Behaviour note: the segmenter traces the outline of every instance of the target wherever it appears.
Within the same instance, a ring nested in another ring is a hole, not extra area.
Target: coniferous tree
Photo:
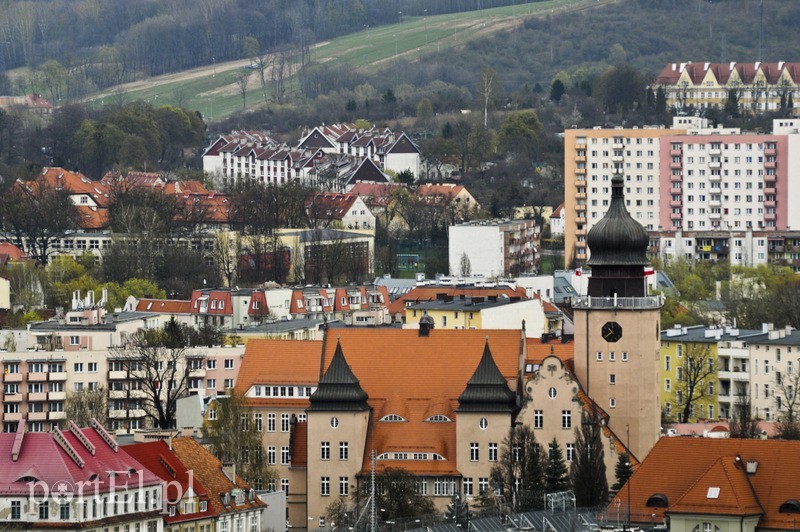
[[[607,502],[608,496],[608,487],[604,457],[604,452],[600,434],[600,427],[598,422],[585,421],[580,427],[575,429],[576,447],[576,453],[570,469],[570,479],[577,507],[592,507]]]
[[[564,459],[563,452],[557,440],[554,438],[549,446],[549,454],[545,469],[545,492],[548,493],[563,491],[567,489],[569,485],[568,470]]]
[[[507,503],[513,512],[536,510],[543,508],[544,479],[544,470],[542,462],[543,454],[539,445],[536,441],[534,432],[526,425],[517,425],[509,430],[509,434],[503,441],[498,462],[491,470],[491,477],[493,485],[501,490]]]
[[[615,466],[615,475],[616,481],[612,486],[610,492],[610,498],[614,497],[629,479],[633,472],[630,462],[630,458],[627,452],[623,452],[618,456],[618,460]]]

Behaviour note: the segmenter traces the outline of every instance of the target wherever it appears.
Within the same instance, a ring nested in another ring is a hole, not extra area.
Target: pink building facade
[[[797,186],[790,170],[800,163],[796,155],[792,157],[789,147],[789,135],[780,134],[774,135],[736,134],[732,135],[671,135],[660,138],[660,164],[661,168],[659,228],[663,231],[762,231],[798,229],[789,219],[789,210],[792,188]]]

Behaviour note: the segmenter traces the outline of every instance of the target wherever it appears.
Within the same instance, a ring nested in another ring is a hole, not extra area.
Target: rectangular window
[[[70,507],[69,502],[65,502],[60,504],[60,519],[63,521],[68,521],[70,518]]]
[[[575,444],[573,443],[567,443],[566,446],[566,462],[570,462],[574,461],[575,457]]]
[[[464,478],[463,481],[463,487],[464,495],[467,496],[471,496],[474,494],[473,491],[473,479],[471,478]]]
[[[290,415],[287,413],[282,413],[281,416],[281,432],[289,433],[290,418]]]
[[[615,374],[610,374],[609,377],[609,384],[611,385],[615,385],[616,383],[616,379]]]
[[[329,496],[330,494],[330,478],[326,476],[322,476],[324,477],[321,477],[320,488],[320,494],[323,496]]]
[[[259,432],[259,433],[263,431],[263,416],[261,413],[257,413],[255,414],[254,415],[255,427],[257,432]]]
[[[349,460],[349,446],[348,442],[339,442],[339,459],[343,461],[345,461]]]
[[[671,369],[671,357],[669,356],[665,356],[664,361],[665,367],[665,371],[670,371]]]
[[[324,441],[322,442],[321,443],[321,448],[320,459],[324,461],[329,460],[330,460],[330,442]]]
[[[224,369],[234,369],[234,360],[232,359],[225,359],[224,362]]]
[[[274,413],[269,413],[268,416],[268,422],[267,431],[270,432],[275,432],[276,430],[276,414]]]
[[[274,446],[268,446],[268,464],[273,465],[277,464],[276,463],[276,447]]]
[[[45,501],[39,504],[39,519],[42,520],[48,520],[49,518],[49,502]]]
[[[281,449],[281,465],[289,465],[289,447],[287,446],[282,446]]]
[[[496,462],[498,459],[498,444],[496,443],[489,443],[488,446],[488,460]]]
[[[15,520],[21,520],[21,501],[11,501],[11,512],[10,519]]]
[[[534,413],[534,428],[537,429],[542,429],[543,427],[543,410],[535,410]]]
[[[571,411],[567,410],[562,410],[562,429],[567,429],[571,428]]]
[[[470,461],[474,462],[479,460],[479,445],[480,444],[472,442],[474,443],[470,443]]]
[[[489,479],[485,477],[480,477],[478,482],[479,494],[484,494],[488,492],[489,488]]]
[[[74,366],[74,372],[79,373],[83,372],[83,363],[75,363]]]
[[[339,496],[349,496],[349,482],[348,477],[344,476],[339,478]]]
[[[76,335],[71,335],[70,338],[70,345],[72,346],[76,346],[80,344],[80,337]]]

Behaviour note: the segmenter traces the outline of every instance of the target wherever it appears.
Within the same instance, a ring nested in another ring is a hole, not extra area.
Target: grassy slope
[[[412,59],[464,44],[512,27],[527,18],[588,9],[617,1],[615,0],[548,0],[538,2],[457,14],[409,18],[398,24],[373,28],[318,44],[311,53],[314,61],[343,61],[369,73],[389,65],[396,56]],[[174,104],[180,102],[183,106],[200,111],[209,120],[217,120],[242,109],[242,99],[235,82],[235,76],[250,60],[240,60],[202,67],[185,72],[156,77],[108,89],[86,99],[91,102],[101,104],[122,98],[127,100],[140,99],[159,104]],[[247,102],[249,107],[261,104],[261,90],[257,75],[253,72],[249,82]]]

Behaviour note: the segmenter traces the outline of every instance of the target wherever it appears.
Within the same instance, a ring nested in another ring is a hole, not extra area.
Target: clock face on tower
[[[607,322],[602,326],[601,331],[601,336],[608,342],[616,342],[621,339],[622,335],[622,327],[616,322]]]

